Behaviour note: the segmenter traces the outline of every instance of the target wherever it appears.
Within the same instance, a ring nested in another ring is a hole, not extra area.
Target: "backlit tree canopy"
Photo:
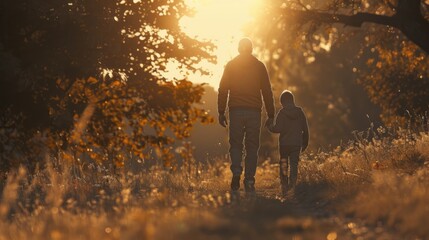
[[[414,118],[424,116],[428,110],[429,94],[429,72],[427,67],[429,63],[428,55],[429,51],[429,2],[422,0],[331,0],[323,1],[301,0],[271,1],[266,7],[260,19],[266,19],[261,25],[252,26],[252,30],[259,29],[255,35],[267,48],[266,54],[273,74],[280,84],[287,85],[292,79],[306,75],[295,76],[301,69],[302,57],[307,64],[314,62],[316,58],[323,59],[323,55],[332,55],[331,60],[336,59],[339,68],[347,68],[355,74],[355,79],[363,86],[371,100],[382,108],[382,118],[386,123],[403,122],[410,117]],[[343,93],[331,89],[332,98],[337,100],[343,98]],[[330,79],[342,84],[343,79],[337,75],[335,79]],[[337,61],[340,54],[343,60]],[[306,84],[305,80],[298,84]],[[339,101],[335,106],[343,104]],[[323,72],[330,72],[330,68]],[[330,85],[331,81],[325,84]]]
[[[310,22],[319,26],[325,23],[338,23],[347,26],[360,27],[365,23],[373,23],[387,27],[394,28],[399,31],[407,38],[418,46],[427,53],[429,52],[429,2],[426,0],[339,0],[317,1],[294,0],[290,1],[275,1],[278,6],[274,9],[278,12],[276,16],[281,16],[281,21],[285,22],[290,21],[298,21],[302,23],[306,23]],[[282,24],[279,24],[280,29]]]
[[[193,122],[197,120],[210,121],[202,109],[195,108],[193,104],[200,102],[203,88],[186,80],[166,79],[163,74],[168,63],[174,63],[181,72],[197,71],[191,66],[202,58],[212,58],[207,52],[214,46],[190,38],[180,31],[178,19],[189,12],[182,0],[159,0],[151,1],[121,0],[68,1],[46,0],[18,1],[6,0],[1,2],[0,63],[0,99],[3,158],[11,149],[4,147],[12,144],[18,131],[26,134],[50,132],[59,133],[51,143],[65,149],[72,149],[98,160],[109,159],[121,164],[125,158],[122,153],[129,152],[144,158],[143,149],[149,144],[160,146],[171,141],[164,133],[169,130],[178,138],[187,137]],[[146,127],[154,130],[150,135]]]

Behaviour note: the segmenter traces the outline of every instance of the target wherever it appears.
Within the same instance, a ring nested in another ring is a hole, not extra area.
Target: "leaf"
[[[120,81],[116,80],[117,81],[112,82],[110,86],[113,87],[118,87],[122,85]]]
[[[98,81],[97,79],[93,77],[89,77],[87,81],[87,82],[91,84],[95,84],[99,82]]]

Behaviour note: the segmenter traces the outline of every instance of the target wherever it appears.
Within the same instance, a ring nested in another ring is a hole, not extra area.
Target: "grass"
[[[78,177],[72,175],[71,166],[62,166],[56,169],[49,165],[30,177],[23,168],[9,174],[3,188],[2,198],[0,204],[0,239],[134,239],[138,238],[149,239],[171,239],[172,235],[180,234],[188,229],[187,225],[195,225],[199,219],[212,219],[210,212],[198,210],[203,207],[210,207],[215,208],[228,202],[228,195],[217,196],[213,194],[220,185],[226,185],[223,181],[226,177],[213,178],[227,166],[222,164],[215,167],[200,169],[198,177],[191,172],[183,173],[171,173],[156,167],[137,174],[102,175],[95,171],[91,173],[82,174]]]
[[[323,198],[329,199],[331,204],[339,213],[363,219],[369,224],[375,226],[381,224],[406,237],[420,237],[425,238],[429,237],[429,230],[426,223],[429,219],[429,208],[427,204],[429,200],[429,137],[428,133],[410,134],[406,132],[401,132],[395,138],[389,137],[374,138],[370,141],[358,140],[344,149],[338,149],[319,160],[314,161],[314,157],[310,156],[307,160],[301,161],[301,186],[304,190],[316,186],[323,186]]]
[[[73,166],[64,163],[59,165],[48,164],[34,174],[28,174],[25,168],[16,169],[0,180],[2,192],[0,204],[0,240],[7,239],[152,239],[203,238],[207,237],[197,229],[211,229],[211,226],[229,224],[217,214],[222,210],[231,206],[233,199],[227,190],[230,177],[229,166],[225,158],[210,164],[190,164],[173,173],[156,166],[136,173],[124,170],[121,174],[107,174],[96,167],[88,168],[77,175]],[[295,191],[295,198],[301,202],[319,206],[335,216],[363,220],[368,227],[383,226],[396,234],[405,238],[429,238],[429,229],[425,226],[429,219],[429,160],[429,137],[428,133],[414,134],[404,131],[389,135],[382,129],[369,140],[363,135],[357,135],[356,140],[346,146],[342,146],[329,153],[304,154],[300,163],[299,174],[299,183]],[[276,189],[280,192],[278,176],[278,164],[265,161],[257,170],[257,189]],[[280,220],[276,225],[283,225]]]

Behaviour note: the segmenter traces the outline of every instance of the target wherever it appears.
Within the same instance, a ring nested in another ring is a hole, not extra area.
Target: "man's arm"
[[[275,110],[273,94],[269,77],[267,70],[264,64],[262,64],[261,71],[261,76],[262,80],[261,85],[261,89],[265,106],[267,113],[268,118],[270,119],[274,118]]]
[[[230,71],[230,67],[228,63],[225,67],[220,83],[218,91],[218,113],[221,115],[225,113],[226,106],[229,92]]]
[[[226,122],[225,111],[226,107],[228,98],[229,90],[230,72],[228,63],[225,67],[220,83],[218,91],[218,103],[219,123],[224,127],[226,127],[227,121]]]
[[[273,133],[280,133],[282,129],[282,122],[284,121],[284,117],[283,114],[282,115],[280,111],[277,115],[275,120],[275,124],[271,126],[268,127],[269,131]]]

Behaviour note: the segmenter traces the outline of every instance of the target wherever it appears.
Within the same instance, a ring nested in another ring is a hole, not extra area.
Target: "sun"
[[[255,11],[262,0],[187,0],[186,3],[195,10],[195,16],[184,17],[179,21],[183,32],[191,37],[201,40],[213,42],[217,47],[213,54],[217,57],[217,64],[212,64],[205,61],[201,62],[201,67],[212,73],[208,76],[198,75],[193,76],[189,76],[190,80],[199,83],[205,82],[217,89],[226,62],[234,57],[238,54],[237,49],[237,44],[240,39],[245,36],[243,27],[247,24],[251,23],[254,19]]]
[[[180,23],[183,31],[192,36],[205,40],[211,40],[222,41],[222,40],[240,35],[243,25],[252,20],[251,11],[251,7],[256,0],[206,0],[204,1],[188,0],[187,4],[196,10],[195,16],[182,18]]]

